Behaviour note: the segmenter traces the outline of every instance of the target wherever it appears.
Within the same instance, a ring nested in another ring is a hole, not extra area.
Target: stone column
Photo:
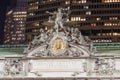
[[[93,67],[94,63],[93,64],[94,60],[94,59],[91,58],[87,58],[86,62],[87,60],[87,76],[91,76],[92,74]]]
[[[22,60],[24,61],[24,66],[23,64],[25,76],[28,76],[29,68],[28,70],[29,64],[29,60],[27,59]]]

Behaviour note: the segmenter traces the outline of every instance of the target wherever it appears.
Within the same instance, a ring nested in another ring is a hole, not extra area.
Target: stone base
[[[76,78],[72,77],[74,78],[70,77],[72,78],[0,78],[0,80],[120,80],[120,77],[88,77]]]

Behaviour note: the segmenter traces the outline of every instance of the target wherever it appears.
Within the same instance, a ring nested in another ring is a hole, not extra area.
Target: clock
[[[56,36],[58,37],[53,38],[50,43],[50,49],[51,53],[56,54],[54,55],[59,55],[65,52],[66,51],[67,43],[65,38],[60,36]]]

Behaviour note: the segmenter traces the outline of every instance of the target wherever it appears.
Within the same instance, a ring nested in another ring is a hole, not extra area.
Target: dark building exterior
[[[1,0],[0,3],[0,45],[2,45],[4,41],[4,30],[5,22],[5,18],[6,14],[5,16],[7,6],[9,5],[9,1],[11,0],[2,0],[4,1]]]
[[[5,23],[7,24],[5,24],[4,33],[5,33],[4,36],[4,44],[10,45],[14,45],[23,44],[25,43],[25,31],[26,21],[27,11],[26,13],[27,1],[25,0],[16,0],[16,6],[12,7],[9,6],[7,10],[6,19]]]
[[[71,11],[70,17],[68,18],[72,21],[74,21],[78,22],[78,24],[73,26],[74,27],[78,27],[81,31],[83,35],[87,35],[88,36],[95,42],[120,42],[120,7],[120,0],[28,0],[28,5],[27,12],[28,10],[27,16],[28,14],[27,21],[27,25],[26,32],[27,38],[26,36],[27,42],[28,42],[32,40],[34,35],[36,35],[39,33],[39,29],[42,28],[46,29],[46,26],[41,25],[42,22],[48,20],[49,14],[44,13],[47,11],[52,12],[58,10],[56,9],[62,7],[65,8],[69,7]]]

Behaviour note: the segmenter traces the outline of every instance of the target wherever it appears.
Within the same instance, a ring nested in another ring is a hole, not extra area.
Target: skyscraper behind
[[[26,36],[27,42],[28,42],[32,40],[34,35],[36,35],[39,33],[39,29],[42,28],[46,29],[46,27],[48,28],[51,26],[44,26],[40,24],[43,22],[48,20],[49,14],[44,13],[47,11],[53,12],[57,10],[57,8],[64,7],[62,8],[69,7],[71,11],[71,13],[69,18],[71,21],[75,21],[79,23],[78,24],[71,27],[78,27],[81,31],[83,35],[87,35],[88,36],[95,42],[120,42],[120,8],[120,0],[28,0],[28,5],[27,12],[28,10],[27,16],[28,14],[27,21],[27,25],[26,32],[27,38]]]
[[[0,45],[4,44],[3,43],[4,37],[4,31],[5,21],[5,17],[6,9],[9,4],[9,1],[11,0],[2,0],[4,1],[1,0],[0,3]]]
[[[27,14],[26,10],[27,4],[27,0],[17,0],[16,2],[16,6],[12,7],[9,6],[7,11],[6,18],[5,24],[6,23],[4,30],[5,35],[4,38],[4,44],[12,45],[10,44],[15,45],[20,44],[24,44],[25,40],[25,30],[26,18]]]

